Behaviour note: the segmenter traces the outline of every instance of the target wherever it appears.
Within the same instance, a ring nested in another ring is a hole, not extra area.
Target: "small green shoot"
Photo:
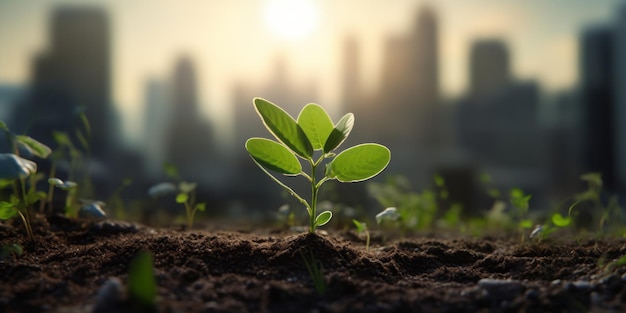
[[[23,248],[21,245],[17,244],[6,244],[8,245],[3,245],[0,249],[0,261],[3,261],[10,257],[17,258],[21,257],[23,253]]]
[[[176,197],[176,202],[184,205],[186,211],[187,225],[188,229],[191,229],[193,225],[193,221],[196,213],[198,211],[204,212],[206,208],[206,203],[195,203],[196,200],[195,191],[197,185],[196,183],[182,182],[179,185],[179,192]]]
[[[370,234],[368,229],[366,223],[358,221],[359,220],[353,219],[352,221],[357,229],[357,233],[361,234],[365,234],[366,238],[366,251],[369,250],[370,240]]]
[[[67,217],[74,218],[78,217],[79,208],[76,200],[77,196],[77,186],[78,186],[75,182],[71,181],[63,181],[57,178],[49,178],[48,183],[52,186],[56,187],[67,192],[64,211]]]
[[[316,291],[320,296],[325,294],[326,290],[326,283],[323,274],[323,267],[322,263],[318,261],[312,251],[307,250],[308,254],[303,253],[301,249],[300,251],[299,251],[301,255],[306,268],[312,280],[314,287]]]
[[[274,181],[286,190],[306,207],[309,217],[309,232],[314,233],[317,227],[322,226],[329,222],[332,217],[332,211],[325,211],[317,214],[317,200],[320,187],[327,181],[335,179],[341,182],[358,182],[367,180],[375,176],[385,169],[390,161],[391,154],[388,148],[379,144],[371,143],[362,144],[349,148],[338,154],[334,152],[345,140],[353,128],[355,116],[351,113],[345,114],[334,126],[327,112],[320,106],[312,103],[305,106],[299,114],[297,121],[281,108],[265,99],[255,98],[253,102],[256,110],[265,126],[278,141],[262,138],[251,138],[247,140],[245,147],[255,163]],[[276,177],[269,172],[274,171],[287,176],[303,176],[308,180],[311,186],[311,198],[310,202],[305,199]],[[301,162],[298,158],[304,159],[309,165],[311,170],[308,174],[303,171]],[[319,168],[325,169],[323,177],[319,180],[317,174]],[[322,162],[327,159],[332,159],[322,167]]]
[[[128,277],[128,286],[129,298],[136,311],[141,311],[154,308],[156,304],[157,287],[154,275],[153,262],[153,258],[151,254],[147,252],[140,252],[131,262]]]
[[[524,229],[529,229],[533,227],[533,223],[532,220],[525,218],[528,212],[529,206],[529,202],[532,196],[526,194],[519,188],[513,188],[510,192],[510,201],[512,205],[516,208],[519,220],[518,224],[521,235],[521,242],[523,243],[525,238],[524,233]]]
[[[379,224],[380,226],[380,223],[386,220],[397,221],[400,216],[397,211],[398,210],[394,207],[389,207],[379,213],[375,216],[378,225]]]

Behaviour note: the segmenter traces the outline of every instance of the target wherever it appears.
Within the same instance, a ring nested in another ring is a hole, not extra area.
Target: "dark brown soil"
[[[131,308],[124,293],[130,260],[142,250],[153,253],[158,294],[156,311],[161,312],[520,312],[626,312],[626,266],[601,266],[626,254],[626,241],[620,240],[521,244],[514,240],[487,238],[478,239],[402,238],[385,241],[375,235],[372,248],[366,252],[363,242],[352,232],[332,232],[328,235],[314,235],[283,232],[231,232],[166,229],[155,229],[112,221],[79,223],[60,217],[51,217],[35,226],[36,242],[26,242],[19,221],[0,225],[0,244],[20,243],[25,247],[22,257],[9,256],[0,262],[0,312],[130,312]],[[316,292],[302,257],[311,252],[322,265],[326,291],[322,296]]]

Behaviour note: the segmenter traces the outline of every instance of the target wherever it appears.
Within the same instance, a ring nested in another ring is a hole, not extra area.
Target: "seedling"
[[[306,207],[309,217],[309,232],[314,233],[317,227],[322,226],[329,222],[332,217],[332,212],[327,210],[317,214],[317,200],[320,187],[327,181],[335,179],[341,182],[358,182],[370,179],[385,169],[390,160],[390,152],[388,148],[379,144],[371,143],[362,144],[349,148],[338,154],[334,152],[345,140],[353,128],[355,116],[351,113],[345,114],[334,126],[327,113],[322,107],[316,104],[307,104],[300,112],[297,121],[281,108],[274,104],[262,98],[255,98],[253,102],[256,110],[267,129],[278,141],[262,138],[251,138],[247,140],[245,146],[255,163],[274,181],[286,190]],[[309,202],[272,174],[270,170],[288,176],[303,176],[311,183],[311,198]],[[308,174],[303,171],[302,165],[298,157],[309,163],[311,169]],[[317,171],[328,158],[323,177],[318,180]]]
[[[49,178],[48,183],[52,186],[56,187],[67,192],[64,211],[66,216],[72,218],[76,218],[78,215],[78,206],[76,202],[77,183],[70,181],[63,181],[57,178]]]
[[[0,261],[3,261],[9,258],[9,257],[18,258],[23,254],[23,248],[21,245],[14,243],[15,244],[11,244],[3,245],[0,249]]]
[[[366,223],[358,221],[359,220],[353,219],[352,221],[357,229],[357,233],[361,234],[365,234],[366,238],[366,250],[369,250],[370,240],[370,234],[367,227]]]
[[[195,203],[196,200],[195,191],[197,185],[196,183],[182,182],[179,185],[179,191],[180,191],[176,197],[176,202],[184,205],[186,211],[187,225],[188,228],[191,229],[193,225],[193,221],[196,213],[198,211],[204,212],[206,208],[206,203]]]
[[[521,189],[517,188],[513,188],[510,192],[510,202],[517,210],[519,220],[518,224],[519,230],[521,234],[521,242],[524,243],[524,229],[529,229],[533,227],[532,221],[526,217],[529,207],[529,202],[532,196],[524,193]]]
[[[128,285],[129,299],[136,312],[153,311],[156,305],[157,287],[154,275],[153,262],[153,258],[151,254],[147,252],[140,252],[131,262],[128,277]]]
[[[300,252],[301,255],[306,268],[312,280],[314,287],[316,291],[320,296],[324,294],[326,290],[326,283],[324,279],[323,272],[323,267],[322,263],[317,260],[313,252],[307,249],[308,254],[303,253],[301,249]]]

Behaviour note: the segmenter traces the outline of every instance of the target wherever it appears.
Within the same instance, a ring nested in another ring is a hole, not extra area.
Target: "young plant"
[[[300,252],[301,255],[306,268],[312,280],[314,287],[319,296],[324,295],[326,288],[326,283],[323,274],[323,267],[322,263],[317,260],[313,252],[307,249],[308,254],[303,253],[301,249]]]
[[[193,221],[196,213],[198,211],[204,212],[206,208],[206,203],[195,203],[196,200],[195,191],[197,185],[196,183],[182,182],[179,185],[179,192],[176,197],[176,202],[184,205],[186,211],[187,225],[188,229],[191,229],[193,225]]]
[[[19,215],[23,222],[29,239],[33,240],[33,232],[31,224],[29,211],[31,206],[38,201],[46,197],[45,193],[36,191],[35,187],[38,177],[36,174],[38,165],[34,162],[23,158],[19,156],[19,147],[22,147],[33,155],[42,158],[47,158],[51,152],[50,148],[28,136],[20,135],[16,135],[10,132],[6,124],[0,121],[0,129],[4,130],[8,140],[15,153],[13,154],[0,154],[0,186],[5,187],[9,185],[13,185],[13,192],[10,196],[9,201],[0,201],[0,220],[7,220],[17,215]],[[29,178],[30,187],[27,188],[26,178]]]
[[[49,178],[48,182],[51,186],[56,187],[67,192],[65,203],[64,211],[66,216],[72,218],[78,217],[78,213],[79,209],[76,200],[77,196],[76,194],[78,185],[72,181],[63,181],[57,178]]]
[[[529,229],[533,227],[532,220],[528,219],[527,215],[529,208],[529,202],[532,196],[524,193],[521,189],[517,188],[513,188],[510,192],[510,201],[513,206],[517,209],[518,220],[518,227],[521,234],[521,242],[523,243],[525,238],[524,233],[524,229]]]
[[[361,234],[365,234],[366,238],[366,251],[369,250],[370,240],[370,234],[367,227],[366,223],[358,221],[359,220],[353,219],[352,221],[357,229],[357,233]]]
[[[299,114],[297,121],[281,108],[274,104],[262,98],[255,98],[253,102],[256,110],[267,129],[278,141],[262,138],[249,138],[244,146],[254,161],[269,177],[286,190],[306,207],[309,217],[309,232],[314,233],[316,228],[329,222],[332,217],[332,211],[324,211],[317,215],[317,200],[320,187],[327,181],[335,179],[341,182],[359,182],[372,178],[385,169],[390,160],[390,152],[388,148],[379,144],[371,143],[362,144],[349,148],[338,154],[334,152],[345,140],[353,128],[355,116],[351,113],[346,114],[334,126],[327,112],[320,106],[312,103],[305,106]],[[308,180],[311,186],[311,198],[309,202],[272,174],[270,170],[288,176],[302,176]],[[303,170],[299,157],[309,164],[311,171],[307,174]],[[322,162],[327,159],[323,177],[318,179],[318,169],[322,167]]]
[[[131,262],[128,275],[128,297],[135,312],[150,312],[155,311],[157,292],[157,286],[154,275],[153,260],[152,254],[143,251],[138,253],[136,257]]]

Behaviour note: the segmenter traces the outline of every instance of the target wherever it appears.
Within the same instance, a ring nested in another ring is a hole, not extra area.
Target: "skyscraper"
[[[622,160],[617,162],[616,166],[617,182],[617,187],[621,193],[626,193],[626,101],[626,4],[624,4],[617,10],[617,14],[614,38],[615,42],[614,51],[616,65],[614,85],[613,87],[616,92],[616,111],[614,115],[614,122],[616,126],[615,130],[616,160]]]
[[[614,115],[616,114],[615,83],[614,29],[609,26],[597,26],[585,30],[580,41],[580,67],[582,112],[583,154],[584,171],[602,172],[604,183],[611,191],[615,187],[616,167],[618,161],[615,157],[615,139],[617,127],[614,123]]]
[[[182,57],[176,63],[171,82],[170,97],[171,105],[168,111],[170,118],[166,127],[165,150],[165,160],[177,166],[185,179],[191,179],[200,180],[199,174],[200,170],[206,170],[214,156],[214,150],[213,132],[207,121],[200,115],[198,100],[197,81],[194,65],[189,57]]]
[[[509,50],[503,41],[496,39],[484,39],[476,42],[472,45],[469,63],[469,72],[470,94],[475,97],[483,97],[494,93],[500,91],[511,82]]]
[[[32,80],[29,92],[25,100],[17,106],[15,113],[16,125],[12,126],[19,132],[24,131],[47,144],[54,146],[52,131],[63,131],[73,136],[79,128],[84,135],[88,137],[90,154],[97,159],[104,160],[110,153],[112,148],[111,141],[115,140],[114,113],[111,97],[111,53],[110,45],[111,39],[109,19],[105,10],[93,7],[68,7],[57,8],[52,15],[49,37],[50,41],[48,49],[36,58],[32,74]],[[81,119],[81,113],[85,114],[90,124],[90,131],[85,128]]]

